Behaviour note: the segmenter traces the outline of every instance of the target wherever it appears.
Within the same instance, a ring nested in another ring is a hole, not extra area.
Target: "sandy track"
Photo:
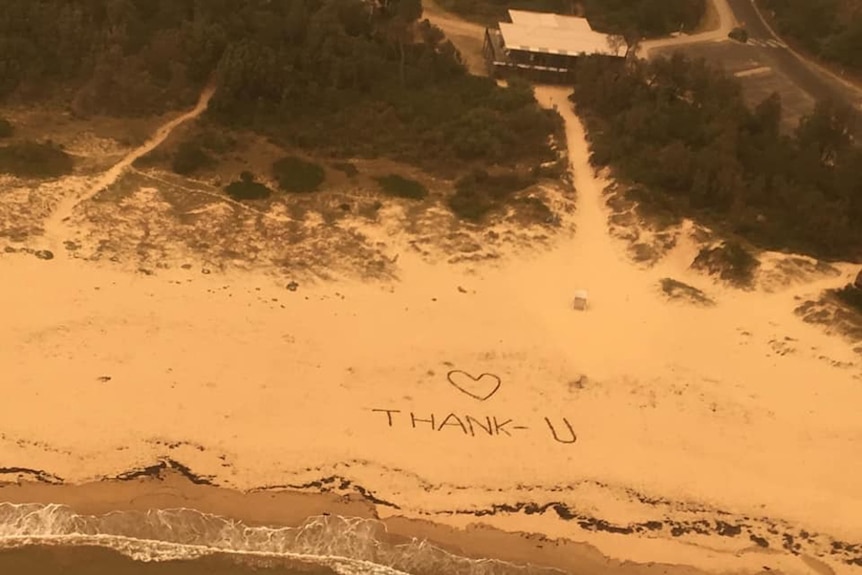
[[[423,0],[424,17],[443,31],[447,37],[459,51],[469,72],[475,75],[486,76],[488,73],[482,52],[484,37],[484,27],[480,25],[466,21],[444,10],[432,0]]]
[[[155,149],[164,142],[174,129],[183,124],[200,116],[206,109],[216,89],[215,84],[211,83],[203,90],[195,107],[191,110],[173,119],[159,128],[149,140],[129,153],[80,193],[69,194],[60,201],[45,222],[44,229],[45,240],[54,254],[61,257],[67,255],[61,246],[67,228],[66,224],[79,204],[91,199],[117,181],[136,160]]]

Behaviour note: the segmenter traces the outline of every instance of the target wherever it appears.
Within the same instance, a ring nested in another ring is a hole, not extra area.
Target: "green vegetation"
[[[67,96],[74,112],[81,114],[146,115],[191,105],[210,78],[218,88],[201,123],[205,131],[180,148],[171,162],[175,170],[187,174],[207,164],[207,157],[225,153],[237,144],[217,135],[221,132],[251,130],[279,146],[338,161],[347,158],[388,158],[421,168],[434,175],[454,179],[476,167],[500,165],[527,170],[557,159],[548,142],[561,126],[559,116],[538,106],[529,84],[515,81],[505,89],[491,79],[469,76],[454,46],[422,16],[421,0],[299,0],[288,2],[257,0],[38,0],[4,0],[0,21],[0,99]],[[309,171],[303,178],[279,177],[280,185],[303,188],[310,188],[314,175]]]
[[[14,132],[13,124],[4,118],[0,117],[0,138],[5,138],[10,137]]]
[[[722,279],[739,286],[745,286],[750,285],[754,278],[754,274],[759,266],[759,261],[747,250],[737,242],[730,241],[713,248],[705,247],[701,249],[694,261],[692,267],[717,275]]]
[[[706,11],[706,0],[583,0],[585,14],[595,29],[636,37],[651,37],[660,36],[679,31],[692,31],[701,23]]]
[[[858,288],[852,284],[849,284],[844,287],[835,291],[835,296],[843,303],[852,309],[862,314],[862,289]]]
[[[691,62],[678,54],[671,58],[637,63],[624,69],[610,69],[595,59],[584,59],[578,69],[577,86],[573,98],[590,131],[594,165],[611,165],[622,180],[640,184],[640,202],[654,202],[662,212],[705,220],[708,224],[739,235],[761,247],[808,252],[821,258],[858,258],[862,250],[862,193],[862,149],[854,145],[848,129],[852,111],[821,102],[801,123],[789,137],[780,133],[781,103],[777,94],[769,97],[751,111],[743,101],[739,83],[700,61]]]
[[[519,198],[514,204],[518,209],[521,216],[531,222],[555,226],[560,224],[555,213],[540,199],[536,197]]]
[[[359,172],[358,168],[354,164],[350,162],[336,162],[331,165],[332,168],[341,172],[351,178],[357,176]]]
[[[273,192],[264,185],[255,181],[254,175],[247,171],[243,171],[239,180],[231,183],[225,187],[225,192],[233,199],[238,201],[245,200],[260,200],[269,198]]]
[[[293,156],[287,156],[275,162],[272,167],[273,174],[281,190],[292,193],[309,193],[317,190],[325,179],[324,169],[318,165]]]
[[[421,200],[425,199],[428,195],[428,191],[426,187],[417,181],[405,178],[396,174],[375,178],[381,188],[387,195],[404,199]]]
[[[50,141],[42,143],[27,140],[0,147],[0,173],[5,173],[24,178],[53,178],[71,173],[74,167],[73,159],[59,147]]]
[[[184,141],[178,147],[172,159],[171,168],[175,173],[183,175],[188,175],[213,163],[213,159],[202,149],[201,145],[194,141]]]
[[[774,14],[779,33],[795,39],[810,52],[819,57],[839,64],[856,71],[862,71],[862,4],[856,0],[760,0],[760,4]]]
[[[235,150],[237,146],[237,142],[235,138],[229,134],[227,134],[212,127],[206,127],[196,136],[202,148],[207,151],[217,154],[223,154]]]
[[[685,283],[671,278],[663,278],[660,281],[661,290],[671,299],[677,300],[682,299],[698,305],[711,306],[716,303],[701,290]]]
[[[583,13],[595,29],[610,33],[622,34],[628,37],[650,37],[666,35],[681,30],[690,31],[697,27],[705,15],[707,0],[582,0],[577,3],[582,7]],[[571,14],[573,3],[569,0],[439,0],[441,6],[458,14],[488,24],[498,21],[506,21],[508,8],[514,9]]]
[[[533,179],[510,173],[491,175],[483,170],[476,170],[456,181],[456,193],[448,201],[449,207],[459,218],[474,222],[479,222],[489,214],[506,204],[513,194],[530,186],[535,183]]]

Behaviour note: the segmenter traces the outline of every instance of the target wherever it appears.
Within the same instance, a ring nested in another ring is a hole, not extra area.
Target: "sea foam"
[[[185,508],[142,511],[118,511],[96,516],[80,515],[68,507],[55,504],[22,504],[0,503],[0,548],[11,548],[29,545],[93,545],[110,548],[138,561],[161,561],[196,558],[217,553],[266,557],[282,557],[324,565],[344,575],[423,575],[427,574],[478,575],[548,575],[561,573],[551,569],[517,565],[490,559],[471,559],[452,554],[421,539],[398,545],[384,542],[385,526],[378,520],[330,515],[311,517],[298,527],[252,527],[238,521]]]

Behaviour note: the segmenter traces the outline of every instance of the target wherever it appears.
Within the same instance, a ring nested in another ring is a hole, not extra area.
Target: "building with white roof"
[[[598,55],[614,58],[624,58],[626,54],[626,44],[622,38],[594,31],[586,18],[548,13],[543,13],[515,10],[508,10],[511,22],[501,22],[498,29],[486,29],[484,50],[488,63],[495,75],[513,71],[527,72],[532,76],[544,81],[559,79],[571,79],[573,67],[578,57],[585,55]]]

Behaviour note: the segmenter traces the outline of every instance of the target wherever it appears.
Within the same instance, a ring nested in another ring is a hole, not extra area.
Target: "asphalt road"
[[[856,133],[862,132],[862,90],[849,87],[801,59],[779,38],[773,35],[758,15],[751,0],[727,0],[735,18],[749,33],[749,41],[745,44],[733,41],[695,43],[678,48],[667,48],[654,50],[655,55],[666,55],[676,49],[680,49],[691,57],[702,57],[723,67],[730,73],[736,75],[742,83],[747,98],[755,104],[775,91],[781,96],[785,114],[785,124],[787,128],[795,127],[800,117],[810,112],[817,100],[831,100],[849,105],[857,110]]]

